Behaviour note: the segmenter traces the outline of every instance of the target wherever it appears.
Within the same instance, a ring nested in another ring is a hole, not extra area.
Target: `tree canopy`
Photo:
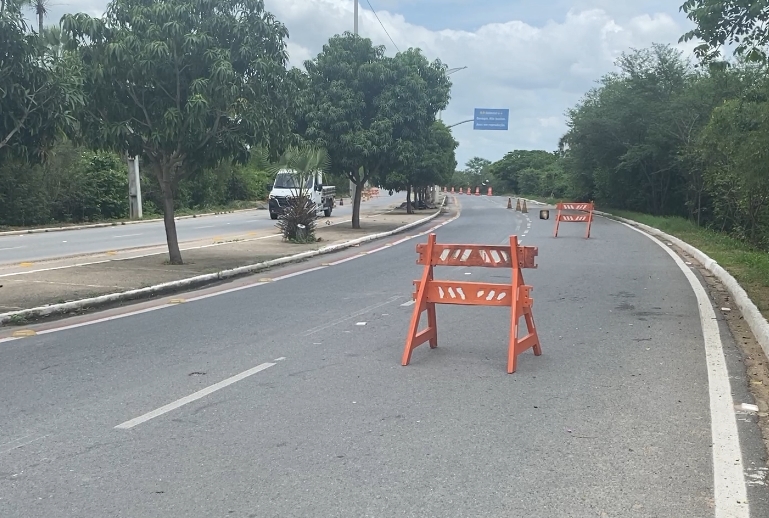
[[[305,63],[309,80],[303,114],[306,139],[326,148],[331,156],[333,170],[344,173],[358,187],[353,202],[353,228],[359,228],[361,190],[367,181],[375,179],[383,185],[388,183],[387,174],[413,166],[417,159],[419,143],[426,138],[438,111],[446,107],[449,97],[450,83],[445,73],[445,67],[439,60],[431,63],[416,49],[410,49],[391,58],[384,55],[384,47],[376,46],[368,39],[346,33],[331,38],[317,57]]]
[[[6,3],[0,15],[0,85],[0,162],[11,156],[34,160],[41,158],[43,151],[65,132],[70,132],[77,126],[76,111],[83,102],[78,63],[52,53],[36,35],[30,33],[17,3]]]
[[[103,19],[95,19],[83,13],[63,17],[63,28],[71,36],[83,62],[87,103],[83,118],[83,130],[88,142],[97,147],[144,157],[160,184],[163,194],[166,232],[171,264],[182,263],[174,220],[174,191],[180,179],[222,159],[233,156],[246,158],[249,145],[260,143],[269,147],[283,143],[289,134],[290,123],[281,93],[287,82],[285,41],[287,29],[265,10],[262,0],[112,0]]]
[[[689,41],[696,38],[704,42],[695,48],[695,52],[706,62],[720,57],[720,47],[726,44],[736,44],[735,53],[753,61],[767,61],[766,49],[769,44],[769,0],[686,0],[680,9],[698,26],[682,36],[680,41]]]

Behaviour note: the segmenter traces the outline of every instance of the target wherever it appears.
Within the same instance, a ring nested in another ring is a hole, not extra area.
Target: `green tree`
[[[720,46],[736,43],[735,54],[754,61],[767,61],[766,49],[769,44],[769,0],[688,0],[679,8],[698,26],[682,36],[679,41],[687,41],[697,38],[705,42],[695,48],[697,55],[705,61],[711,61],[720,57]]]
[[[540,187],[539,174],[558,160],[557,154],[541,150],[515,150],[506,154],[503,158],[489,166],[488,170],[506,190],[518,193],[529,194],[540,194]],[[523,171],[527,171],[522,182]]]
[[[474,157],[466,162],[465,167],[465,172],[474,177],[479,177],[483,175],[492,162],[487,159],[479,157]]]
[[[751,100],[734,99],[726,102],[714,110],[709,123],[703,132],[699,144],[700,153],[704,159],[706,185],[714,195],[712,201],[716,218],[720,223],[720,230],[726,230],[758,247],[769,248],[769,157],[769,96],[765,92]]]
[[[56,137],[63,131],[71,131],[76,125],[74,112],[83,102],[78,63],[49,51],[42,40],[30,32],[20,12],[20,5],[16,3],[6,3],[0,16],[0,95],[0,164],[11,155],[25,159],[40,159],[45,149],[53,145]]]
[[[622,71],[604,76],[599,87],[590,91],[580,105],[569,112],[569,130],[562,140],[562,146],[567,149],[568,159],[565,163],[572,175],[577,197],[595,199],[618,208],[646,211],[656,214],[679,213],[683,205],[682,185],[683,181],[678,162],[679,143],[677,136],[688,122],[684,104],[677,101],[687,90],[691,70],[678,51],[666,45],[655,45],[649,49],[635,50],[621,56],[617,63]]]
[[[360,228],[360,204],[362,187],[371,179],[382,181],[392,171],[405,168],[417,155],[416,144],[428,131],[438,111],[447,107],[450,85],[445,73],[445,66],[438,61],[429,63],[416,48],[400,53],[393,58],[384,57],[384,47],[374,46],[370,40],[347,33],[331,38],[317,57],[304,63],[309,75],[303,114],[306,139],[328,149],[332,162],[332,170],[345,173],[356,186],[356,194],[353,200],[352,228]]]
[[[285,143],[291,124],[282,101],[286,80],[286,28],[265,10],[262,0],[112,0],[103,19],[95,19],[83,13],[63,17],[63,29],[72,37],[85,65],[85,86],[89,101],[83,117],[86,140],[95,147],[141,156],[159,183],[163,197],[163,208],[170,263],[182,264],[174,217],[174,193],[181,179],[230,157],[246,160],[249,145],[260,143],[271,148]]]
[[[442,121],[435,121],[423,139],[412,144],[420,150],[414,159],[410,160],[407,167],[402,164],[396,165],[396,169],[387,173],[382,180],[381,184],[384,188],[396,191],[407,191],[407,213],[413,213],[412,198],[412,192],[423,192],[428,187],[434,185],[446,185],[451,179],[454,174],[457,163],[455,155],[455,151],[459,144],[454,138],[449,128]]]

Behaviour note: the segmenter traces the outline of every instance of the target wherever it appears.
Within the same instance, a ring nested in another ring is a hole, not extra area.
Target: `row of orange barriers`
[[[437,243],[435,234],[431,232],[426,243],[416,245],[417,263],[424,266],[421,279],[414,281],[415,291],[412,295],[415,302],[402,357],[402,366],[409,365],[413,351],[426,342],[432,350],[438,346],[438,329],[436,304],[477,306],[510,307],[510,331],[507,356],[507,372],[511,374],[516,371],[518,355],[531,349],[536,357],[542,355],[541,344],[533,318],[533,300],[531,294],[533,287],[525,283],[522,270],[536,267],[537,247],[520,245],[517,236],[510,236],[508,245],[441,244]],[[435,279],[434,270],[436,266],[504,268],[510,270],[510,283],[499,283],[473,282]],[[586,238],[589,238],[595,204],[590,203],[557,203],[556,210],[554,238],[558,236],[559,225],[563,222],[587,222]],[[526,327],[526,334],[520,338],[519,326],[522,318]],[[427,326],[420,331],[420,324],[426,312]],[[565,211],[577,211],[583,214],[566,214]],[[542,215],[548,210],[542,210],[540,218],[548,219]]]
[[[470,195],[474,193],[472,193],[472,188],[468,187],[465,192],[461,187],[455,192],[455,187],[451,187],[450,193],[466,194]],[[492,197],[493,193],[492,187],[489,186],[487,189],[487,195]],[[481,195],[480,187],[475,187],[475,195],[477,196]],[[449,192],[447,187],[442,187],[442,192]]]

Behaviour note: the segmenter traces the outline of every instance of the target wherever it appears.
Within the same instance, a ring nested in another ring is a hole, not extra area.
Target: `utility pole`
[[[359,17],[359,13],[358,15],[359,7],[359,0],[354,0],[354,35],[358,37],[359,29],[358,31]],[[351,200],[351,204],[355,205],[354,204],[355,191],[356,187],[355,183],[350,180],[349,185],[349,189]]]
[[[139,157],[138,155],[134,157],[127,156],[129,188],[129,218],[133,220],[142,219],[142,199],[139,166]]]

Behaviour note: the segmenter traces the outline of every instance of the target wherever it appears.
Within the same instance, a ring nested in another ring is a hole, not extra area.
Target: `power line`
[[[399,48],[398,47],[379,18],[377,13],[376,11],[369,0],[366,0],[370,8],[371,9],[380,25],[383,29],[390,40],[395,47],[398,52],[400,52]]]

